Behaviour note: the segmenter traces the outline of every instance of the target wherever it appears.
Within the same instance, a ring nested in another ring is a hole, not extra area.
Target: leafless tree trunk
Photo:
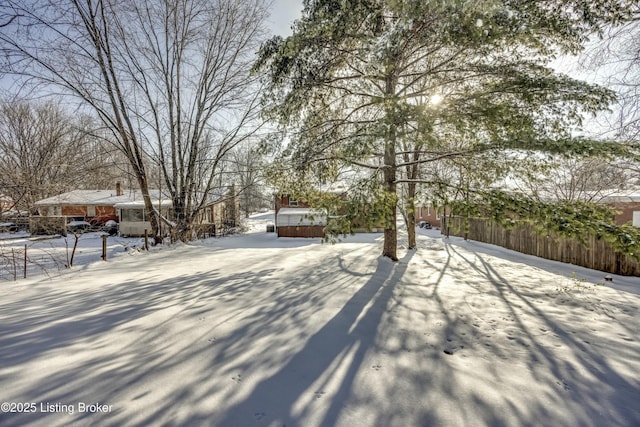
[[[129,41],[126,55],[133,68],[142,74],[134,80],[136,92],[150,107],[137,119],[148,126],[153,148],[152,152],[161,167],[166,191],[171,197],[176,218],[173,231],[176,238],[187,241],[191,236],[191,227],[201,211],[211,199],[213,190],[221,184],[232,184],[223,178],[225,161],[236,145],[251,138],[259,127],[258,78],[250,73],[254,57],[262,38],[262,24],[267,12],[261,0],[240,2],[233,0],[187,1],[174,4],[169,8],[149,0],[136,3],[121,30]]]

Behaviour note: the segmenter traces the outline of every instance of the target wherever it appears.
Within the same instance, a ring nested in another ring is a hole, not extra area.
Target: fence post
[[[144,232],[144,244],[145,250],[147,250],[148,252],[149,248],[148,233],[147,229],[145,229]]]
[[[15,282],[17,279],[17,270],[16,261],[15,252],[14,248],[12,248],[12,252],[13,268],[13,278]]]
[[[102,235],[102,257],[103,261],[107,262],[107,235]]]
[[[27,244],[25,244],[24,249],[24,279],[28,278],[27,277]]]

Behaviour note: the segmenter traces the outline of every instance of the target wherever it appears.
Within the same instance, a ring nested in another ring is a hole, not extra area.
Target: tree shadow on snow
[[[114,405],[110,414],[0,414],[0,425],[25,425],[178,426],[187,425],[234,426],[435,425],[521,426],[548,425],[639,425],[638,385],[618,373],[625,360],[637,360],[636,342],[626,343],[622,337],[605,338],[587,327],[590,310],[570,304],[551,314],[541,301],[550,297],[530,287],[518,287],[518,276],[508,276],[481,253],[470,254],[447,244],[418,266],[413,250],[396,264],[380,257],[368,272],[370,245],[341,256],[291,251],[287,260],[254,258],[227,259],[238,267],[222,269],[213,266],[175,277],[134,277],[127,282],[102,288],[48,288],[47,294],[9,306],[0,302],[0,382],[10,397],[39,402],[99,402]],[[617,346],[620,356],[614,362],[601,355],[595,344]],[[596,313],[606,317],[629,338],[638,335],[609,313]],[[33,378],[19,376],[37,366],[40,371]],[[509,376],[521,369],[522,376]]]
[[[633,361],[638,359],[637,337],[637,331],[625,323],[625,313],[612,314],[598,306],[597,290],[585,295],[581,289],[559,284],[537,288],[530,285],[522,286],[521,281],[534,279],[515,269],[501,270],[492,264],[504,262],[499,258],[490,258],[481,251],[464,252],[446,243],[446,251],[462,262],[454,267],[448,267],[458,286],[465,288],[465,306],[454,311],[445,301],[440,301],[442,310],[450,313],[448,336],[453,336],[463,345],[467,357],[479,357],[496,362],[488,365],[489,372],[467,372],[478,382],[489,381],[505,390],[499,395],[500,404],[496,404],[495,396],[488,397],[477,392],[472,396],[474,411],[468,415],[468,420],[483,414],[486,425],[566,425],[612,425],[625,426],[640,425],[640,411],[635,402],[640,391],[639,384],[620,372],[634,372]],[[469,281],[468,277],[478,277],[484,280]],[[510,396],[508,390],[516,391]]]
[[[256,385],[251,394],[225,411],[221,419],[212,424],[221,426],[250,425],[260,420],[262,424],[296,426],[305,425],[305,421],[315,417],[317,425],[334,426],[350,396],[357,372],[362,368],[366,353],[374,347],[378,328],[390,302],[395,287],[404,275],[413,253],[412,251],[397,264],[380,258],[376,270],[362,287],[355,292],[336,314],[305,342],[304,347],[298,351],[276,372]],[[334,375],[341,379],[338,389],[331,398],[329,405],[322,410],[325,415],[313,414],[313,400],[322,398],[325,393],[322,388],[332,381]]]

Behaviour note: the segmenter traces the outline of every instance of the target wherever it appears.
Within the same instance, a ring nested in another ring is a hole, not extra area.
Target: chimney
[[[122,196],[123,194],[122,187],[120,182],[116,182],[116,196]]]

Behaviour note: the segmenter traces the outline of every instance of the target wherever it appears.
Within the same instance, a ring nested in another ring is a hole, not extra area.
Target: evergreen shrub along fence
[[[543,258],[581,266],[610,273],[631,276],[640,276],[640,262],[628,255],[616,252],[606,240],[589,237],[584,244],[577,240],[571,240],[551,234],[539,234],[531,225],[521,224],[512,229],[506,229],[490,219],[476,218],[470,218],[467,237],[468,239],[497,245],[509,249]],[[465,219],[460,217],[447,218],[442,230],[445,234],[448,226],[450,235],[465,237]]]

